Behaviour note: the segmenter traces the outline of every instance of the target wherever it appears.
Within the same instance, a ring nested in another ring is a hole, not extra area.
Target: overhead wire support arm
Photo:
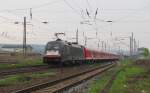
[[[32,12],[32,8],[30,8],[30,18],[32,21],[32,15],[33,17]]]
[[[96,19],[98,12],[98,7],[95,12],[95,16],[94,19]]]
[[[88,6],[90,10],[91,13],[93,11],[91,6],[88,0],[86,0]]]

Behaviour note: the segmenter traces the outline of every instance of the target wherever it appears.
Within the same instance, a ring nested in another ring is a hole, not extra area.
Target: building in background
[[[1,47],[1,51],[6,52],[16,52],[14,53],[18,52],[18,53],[23,51],[23,46],[21,45],[4,45]],[[31,45],[27,45],[26,47],[27,51],[27,53],[32,53],[33,47]]]

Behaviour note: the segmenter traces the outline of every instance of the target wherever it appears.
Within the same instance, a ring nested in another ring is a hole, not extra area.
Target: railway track
[[[120,70],[119,70],[115,72],[114,73],[111,78],[105,86],[100,93],[109,93],[110,88],[111,88],[113,83],[117,76],[122,70],[121,68]]]
[[[19,68],[9,69],[4,69],[0,71],[0,78],[2,78],[6,76],[11,75],[17,74],[24,73],[36,72],[48,70],[50,68],[60,68],[60,66],[50,65],[41,65],[37,66],[31,66]],[[66,65],[65,67],[67,67]]]
[[[40,66],[32,66],[28,67],[18,68],[13,69],[5,70],[0,71],[0,78],[5,76],[10,75],[21,73],[35,72],[42,71],[47,69],[51,67],[50,66],[44,65]]]
[[[47,82],[42,84],[36,85],[20,90],[13,92],[11,93],[58,93],[63,91],[63,90],[71,88],[71,87],[81,83],[84,81],[89,79],[103,72],[104,72],[109,69],[115,66],[115,63],[111,63],[107,64],[103,66],[92,69],[81,73],[64,78],[50,82]]]

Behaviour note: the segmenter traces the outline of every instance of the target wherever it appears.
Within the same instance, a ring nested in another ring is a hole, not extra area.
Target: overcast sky
[[[79,43],[84,45],[84,36],[94,39],[89,39],[87,43],[89,47],[97,48],[97,44],[98,40],[107,42],[107,45],[111,47],[118,47],[115,38],[120,37],[128,37],[131,36],[131,32],[133,32],[135,37],[137,41],[139,40],[141,46],[150,48],[149,38],[150,36],[150,0],[1,0],[0,7],[0,43],[22,43],[22,37],[23,27],[22,23],[23,21],[23,17],[26,16],[28,24],[27,27],[27,43],[44,44],[50,40],[54,40],[54,32],[65,32],[66,36],[62,38],[71,41],[75,41],[74,39],[70,39],[75,37],[75,32],[78,27],[79,33]],[[130,39],[126,38],[120,46],[127,50],[129,45],[129,40]],[[32,8],[32,19],[31,21],[30,14],[30,8]],[[96,10],[97,10],[97,14],[96,19],[94,19]],[[46,21],[49,24],[42,24]],[[19,24],[14,24],[14,22],[19,22]],[[89,15],[90,16],[86,15],[88,10]],[[112,23],[108,23],[107,21],[112,21]],[[97,37],[95,36],[97,31]]]

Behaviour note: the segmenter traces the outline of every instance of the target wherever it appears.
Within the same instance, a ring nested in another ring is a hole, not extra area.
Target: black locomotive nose
[[[53,64],[54,64],[61,61],[61,56],[57,55],[47,55],[43,57],[43,59],[44,63]]]

